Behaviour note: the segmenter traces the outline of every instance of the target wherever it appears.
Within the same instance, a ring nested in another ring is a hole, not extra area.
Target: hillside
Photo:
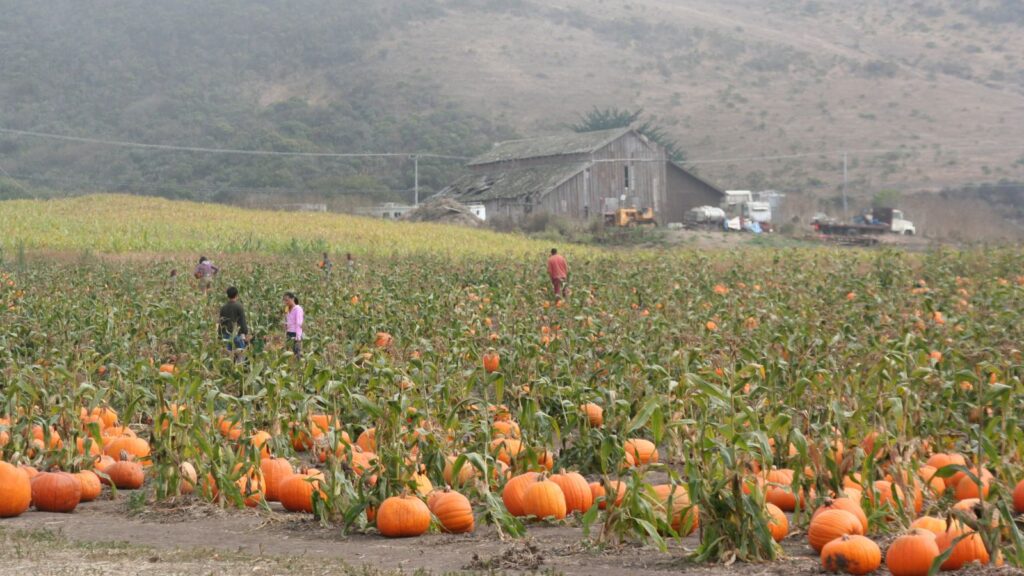
[[[465,0],[307,1],[297,11],[281,0],[154,3],[58,0],[44,4],[7,2],[0,28],[0,65],[0,127],[192,146],[300,151],[420,151],[462,156],[476,154],[497,138],[557,131],[592,106],[642,107],[677,140],[694,168],[726,188],[780,188],[835,199],[841,180],[841,150],[849,150],[850,192],[865,199],[879,189],[933,190],[1002,181],[1024,181],[1024,147],[1018,132],[1024,121],[1024,10],[1013,0],[907,2],[807,0],[631,0],[627,2],[580,0]],[[403,199],[413,183],[407,160],[323,160],[235,157],[133,150],[0,135],[0,165],[22,185],[59,190],[113,190],[234,201],[260,193],[306,197]],[[442,185],[458,171],[457,162],[437,160],[421,166],[421,184],[428,190]],[[0,194],[21,194],[9,180],[0,182]]]

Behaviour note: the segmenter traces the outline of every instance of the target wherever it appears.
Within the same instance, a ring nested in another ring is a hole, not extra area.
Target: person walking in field
[[[292,292],[286,292],[284,296],[285,312],[285,320],[286,338],[289,346],[292,350],[296,357],[301,358],[302,354],[302,347],[304,316],[304,311],[299,302],[299,298]]]
[[[212,263],[207,257],[201,256],[197,265],[194,271],[194,276],[198,281],[200,290],[204,293],[208,293],[212,286],[213,279],[219,272],[219,268]]]
[[[549,258],[547,262],[548,273],[552,283],[556,300],[566,295],[566,285],[569,276],[567,260],[558,253],[557,249],[552,248]]]
[[[329,280],[333,266],[333,264],[329,257],[328,253],[324,252],[322,256],[322,260],[319,262],[319,266],[323,272],[325,280]]]
[[[226,291],[228,301],[219,310],[218,331],[219,335],[225,343],[227,350],[236,353],[245,349],[250,338],[249,329],[244,308],[238,298],[239,294],[237,287],[231,286]]]

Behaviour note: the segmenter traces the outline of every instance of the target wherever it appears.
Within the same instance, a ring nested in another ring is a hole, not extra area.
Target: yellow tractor
[[[614,198],[605,199],[604,215],[606,225],[618,227],[631,227],[643,225],[657,226],[654,211],[651,207],[643,209],[637,206],[637,197],[631,197],[624,201]]]

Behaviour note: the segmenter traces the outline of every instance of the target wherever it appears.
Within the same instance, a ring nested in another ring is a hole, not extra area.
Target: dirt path
[[[157,576],[213,574],[222,575],[246,574],[382,576],[386,574],[521,573],[563,574],[569,576],[657,576],[681,573],[711,576],[801,576],[821,573],[819,563],[799,533],[782,542],[788,557],[774,563],[762,565],[707,566],[690,563],[684,556],[698,543],[693,537],[672,544],[668,553],[632,546],[603,551],[585,548],[580,527],[530,525],[528,539],[503,542],[491,527],[481,527],[473,535],[430,534],[416,539],[390,540],[372,534],[343,537],[337,528],[323,528],[309,515],[259,511],[223,510],[203,503],[181,508],[151,510],[130,516],[125,500],[85,504],[72,514],[55,514],[30,511],[17,518],[0,520],[0,574],[122,575],[135,574]],[[1024,573],[1010,569],[977,568],[971,575],[1020,575]]]
[[[576,526],[530,526],[528,540],[502,542],[491,527],[482,527],[470,536],[434,534],[410,540],[388,540],[375,535],[341,536],[339,529],[322,528],[311,516],[249,511],[223,510],[201,504],[178,510],[149,511],[139,516],[128,516],[124,501],[103,501],[84,505],[72,514],[55,514],[30,511],[21,517],[0,521],[0,531],[39,535],[40,529],[55,534],[59,540],[93,550],[137,548],[136,560],[150,555],[159,559],[168,554],[186,564],[208,557],[221,561],[229,558],[262,559],[272,573],[291,574],[288,559],[295,558],[382,570],[396,570],[412,573],[420,569],[439,574],[467,571],[545,571],[564,575],[608,576],[625,574],[661,574],[681,572],[712,575],[737,574],[733,568],[696,566],[683,557],[697,543],[693,537],[673,545],[668,554],[633,546],[613,551],[586,550],[582,545],[582,529]],[[801,546],[794,542],[792,559],[758,569],[763,574],[816,574],[816,560],[803,554]]]

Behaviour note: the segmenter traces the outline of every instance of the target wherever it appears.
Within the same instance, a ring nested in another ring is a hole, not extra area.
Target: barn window
[[[628,190],[632,188],[631,167],[627,165],[628,166],[624,166],[624,188]]]

